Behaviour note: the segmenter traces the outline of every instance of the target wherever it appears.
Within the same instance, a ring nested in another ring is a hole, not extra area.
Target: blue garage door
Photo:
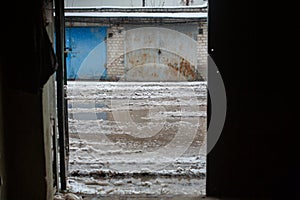
[[[99,80],[106,79],[107,74],[106,69],[106,41],[107,27],[67,27],[65,32],[66,38],[66,46],[69,52],[66,60],[67,72],[67,76],[68,80],[74,80],[78,79],[85,80]]]

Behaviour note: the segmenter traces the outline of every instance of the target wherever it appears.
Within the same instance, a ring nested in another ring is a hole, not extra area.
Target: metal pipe
[[[58,69],[56,73],[57,89],[57,115],[58,123],[59,141],[60,163],[60,188],[62,191],[66,190],[66,152],[65,129],[65,107],[64,74],[64,53],[65,41],[64,28],[65,30],[64,21],[64,0],[55,0],[55,23],[56,45],[56,52],[58,63]]]
[[[56,119],[53,117],[51,117],[52,134],[53,146],[53,172],[54,178],[53,176],[54,185],[57,191],[59,186],[59,182],[58,163],[58,154],[57,149],[58,151],[57,139],[58,139],[57,135],[56,126]]]
[[[65,114],[65,134],[66,154],[66,158],[67,164],[69,161],[69,132],[68,115],[68,107],[67,90],[67,74],[66,59],[68,55],[67,49],[65,47],[64,52],[64,81],[65,91],[64,95],[65,109],[64,108]],[[68,163],[66,166],[67,170],[68,168]]]

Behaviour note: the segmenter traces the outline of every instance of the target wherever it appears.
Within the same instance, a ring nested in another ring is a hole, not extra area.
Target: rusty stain
[[[180,66],[180,73],[184,75],[186,77],[192,77],[190,78],[195,79],[195,73],[194,68],[187,60],[183,59],[181,59]]]
[[[133,65],[135,64],[134,59],[133,60],[130,56],[129,61],[129,63]]]
[[[166,65],[171,68],[177,72],[177,74],[183,78],[183,77],[187,80],[196,80],[198,76],[194,66],[191,62],[184,58],[178,55],[160,50],[160,49],[143,49],[141,50],[129,52],[125,55],[127,58],[127,70],[131,70],[130,69],[136,66],[142,66],[148,63],[156,63]],[[159,76],[163,77],[167,76],[167,71],[162,72],[162,70],[160,73],[165,73],[160,75],[159,73],[156,74],[152,74],[151,73],[152,77],[158,78]],[[159,50],[161,54],[162,55],[158,55]]]
[[[139,52],[129,52],[131,53],[127,53],[126,56],[128,58],[128,62],[131,66],[142,65],[146,64],[148,59],[150,58],[147,53],[144,53],[140,55]]]
[[[152,76],[156,78],[158,77],[158,74],[156,73],[152,73]]]
[[[191,65],[190,62],[185,59],[181,58],[181,60],[178,68],[178,63],[173,63],[175,64],[169,63],[167,65],[175,70],[180,72],[180,74],[189,79],[190,81],[190,79],[194,80],[196,75],[195,76],[194,66]]]

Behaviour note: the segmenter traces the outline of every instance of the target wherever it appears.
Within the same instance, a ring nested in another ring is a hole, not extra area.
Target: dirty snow
[[[72,193],[105,195],[112,194],[181,194],[198,195],[205,194],[206,156],[205,148],[206,130],[206,112],[207,86],[206,82],[95,82],[73,81],[68,83],[67,89],[69,118],[70,146],[68,177],[68,188]]]

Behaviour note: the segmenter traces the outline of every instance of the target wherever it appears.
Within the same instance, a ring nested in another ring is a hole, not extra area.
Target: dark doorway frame
[[[206,188],[207,196],[219,197],[250,198],[261,198],[272,197],[276,191],[280,189],[280,181],[286,178],[284,174],[274,177],[278,170],[287,170],[283,166],[274,168],[273,164],[277,162],[277,156],[283,156],[284,151],[274,150],[280,139],[279,134],[284,130],[284,126],[272,126],[274,121],[278,122],[277,115],[272,109],[274,105],[270,100],[269,94],[273,95],[271,90],[267,94],[263,88],[264,84],[263,73],[257,75],[255,84],[252,76],[245,76],[245,73],[250,73],[256,65],[256,44],[255,15],[250,2],[242,2],[209,0],[208,19],[208,54],[215,62],[224,81],[228,103],[226,119],[222,133],[217,143],[207,156],[207,180]],[[208,104],[208,127],[212,106],[214,105]],[[208,77],[211,72],[208,65]],[[283,110],[281,113],[286,114],[287,110]],[[214,85],[208,78],[208,83]],[[63,51],[60,56],[63,58]]]

